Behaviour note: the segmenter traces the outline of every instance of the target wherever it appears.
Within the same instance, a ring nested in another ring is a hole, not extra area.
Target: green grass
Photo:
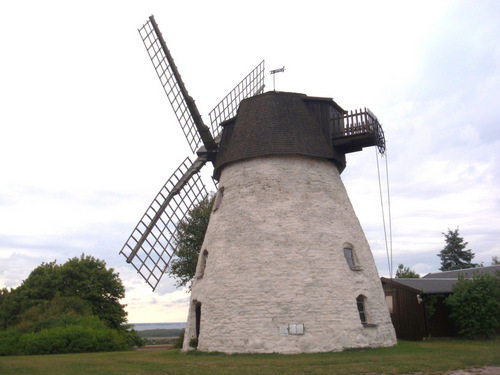
[[[174,349],[144,351],[34,356],[0,357],[0,374],[48,374],[52,375],[65,374],[77,375],[102,374],[108,375],[121,374],[147,375],[163,374],[192,374],[196,375],[209,374],[340,374],[406,374],[418,372],[426,374],[439,374],[449,370],[487,366],[500,366],[500,340],[491,341],[435,340],[424,342],[400,342],[396,347],[364,350],[354,350],[337,353],[325,353],[290,355],[268,354],[251,354],[229,355],[214,353],[193,352],[186,354]]]

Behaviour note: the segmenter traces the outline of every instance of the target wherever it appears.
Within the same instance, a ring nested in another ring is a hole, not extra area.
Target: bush
[[[0,355],[21,355],[44,354],[71,353],[113,351],[129,350],[134,346],[143,344],[142,339],[138,336],[136,331],[116,330],[108,327],[98,318],[94,316],[78,317],[77,321],[67,325],[62,324],[65,318],[57,319],[53,325],[39,331],[22,334],[13,330],[5,331],[0,331]]]
[[[124,330],[120,331],[125,337],[130,348],[131,347],[141,347],[145,346],[146,342],[145,341],[139,334],[139,332],[134,329],[129,329],[128,327],[130,326],[126,326]]]
[[[194,338],[191,338],[189,342],[189,346],[193,348],[197,348],[198,344],[198,339],[193,337]]]
[[[459,280],[453,287],[452,293],[444,302],[451,307],[451,312],[450,317],[455,320],[459,328],[459,334],[470,339],[481,339],[490,338],[494,336],[500,324],[500,280],[487,274],[481,274],[475,273],[472,279],[466,279],[460,275]]]
[[[182,330],[181,334],[177,337],[176,341],[173,347],[176,348],[182,349],[183,345],[184,337],[185,333],[185,329],[182,329]]]
[[[0,356],[4,356],[17,355],[19,354],[19,339],[21,335],[19,333],[12,331],[0,331]]]

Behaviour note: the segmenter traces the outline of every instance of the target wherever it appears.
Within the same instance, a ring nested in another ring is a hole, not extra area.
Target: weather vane
[[[275,76],[274,76],[276,73],[283,72],[285,71],[285,67],[283,66],[282,68],[273,70],[270,71],[270,74],[273,75],[273,87],[273,91],[277,91],[275,89]]]

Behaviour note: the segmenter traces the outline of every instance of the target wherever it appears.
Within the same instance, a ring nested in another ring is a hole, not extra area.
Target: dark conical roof
[[[272,155],[303,155],[339,161],[339,155],[335,152],[323,126],[318,121],[313,110],[306,103],[313,101],[324,103],[328,107],[336,104],[330,99],[310,98],[302,94],[278,92],[268,92],[243,100],[241,103],[236,117],[224,124],[216,162],[214,175],[218,180],[223,167],[229,163],[251,158]]]

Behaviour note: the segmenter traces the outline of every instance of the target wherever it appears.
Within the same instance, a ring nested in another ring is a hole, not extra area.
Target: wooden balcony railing
[[[348,152],[353,151],[357,151],[364,147],[371,146],[377,146],[381,154],[385,154],[385,137],[381,126],[377,118],[369,109],[365,108],[364,110],[361,109],[345,113],[337,118],[332,119],[333,123],[333,140],[334,146],[338,146],[346,148]]]

